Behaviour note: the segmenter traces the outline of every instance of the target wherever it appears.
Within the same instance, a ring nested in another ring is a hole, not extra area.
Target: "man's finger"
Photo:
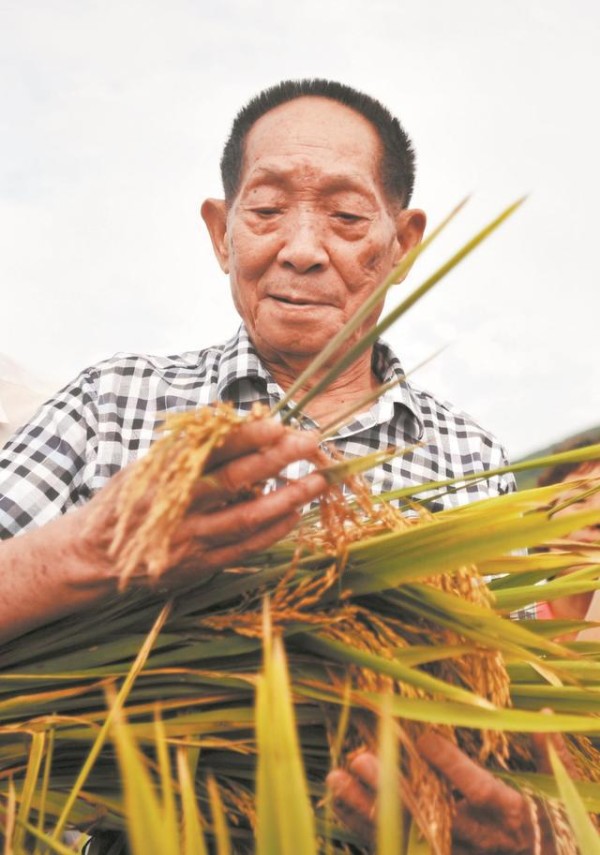
[[[314,472],[279,489],[250,500],[226,507],[212,512],[191,514],[183,520],[176,533],[174,541],[175,545],[198,539],[206,546],[217,546],[232,543],[241,543],[251,537],[257,532],[278,519],[295,511],[322,493],[327,487],[325,479],[319,474]]]
[[[428,732],[417,739],[417,748],[428,763],[440,772],[449,782],[456,789],[473,805],[500,811],[513,811],[520,807],[521,797],[516,791],[502,783],[489,772],[471,759],[453,743],[436,733]]]
[[[571,778],[577,780],[580,776],[564,737],[560,734],[546,733],[538,733],[531,736],[534,757],[537,771],[541,773],[553,775],[553,771],[549,755],[548,745],[552,744],[565,768]],[[540,711],[546,715],[552,715],[553,711],[547,707]]]
[[[354,757],[350,763],[349,768],[352,775],[359,779],[361,783],[373,792],[377,792],[380,771],[378,758],[373,753],[366,751],[362,751]]]
[[[375,802],[373,794],[364,788],[360,782],[352,775],[345,771],[337,769],[331,772],[328,776],[326,782],[333,799],[333,809],[340,820],[363,841],[368,844],[374,840],[375,830],[374,820],[375,812]]]
[[[580,776],[572,756],[570,753],[564,738],[559,734],[538,733],[531,736],[534,751],[533,752],[537,771],[543,774],[553,775],[553,771],[549,755],[548,745],[552,744],[569,775],[572,779],[577,780]]]
[[[233,460],[219,467],[211,469],[204,478],[199,481],[195,493],[194,507],[199,508],[208,501],[216,503],[233,497],[239,493],[250,489],[253,485],[277,476],[285,467],[294,461],[311,457],[318,448],[318,438],[314,432],[285,432],[276,443]]]
[[[225,439],[222,445],[214,450],[209,457],[208,468],[212,469],[236,458],[270,445],[279,441],[288,430],[282,423],[274,419],[262,419],[255,421],[247,421],[235,427]]]
[[[241,544],[234,544],[212,549],[203,549],[191,550],[186,553],[182,552],[180,558],[175,551],[175,559],[173,563],[173,572],[165,575],[164,582],[168,585],[192,584],[202,578],[206,573],[228,567],[235,567],[252,555],[260,552],[287,535],[298,522],[299,514],[294,513],[280,519],[269,525]]]

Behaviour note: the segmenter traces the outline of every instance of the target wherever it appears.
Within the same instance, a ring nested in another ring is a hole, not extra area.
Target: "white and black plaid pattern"
[[[222,345],[174,356],[118,355],[86,370],[42,407],[31,422],[19,430],[6,445],[0,457],[0,539],[46,523],[58,515],[86,502],[111,476],[149,449],[165,412],[195,408],[217,400],[232,400],[240,411],[247,411],[256,400],[272,406],[283,392],[263,366],[243,326],[234,337]],[[481,472],[505,465],[507,459],[500,444],[466,415],[403,381],[337,434],[335,444],[347,458],[394,446],[422,445],[368,473],[375,493]],[[433,508],[449,507],[514,490],[513,477],[495,476],[448,493],[432,504]],[[384,383],[403,373],[400,363],[386,344],[379,342],[374,348],[373,365],[376,374]],[[291,465],[284,475],[294,478],[307,472],[307,463]],[[309,418],[302,419],[305,426],[315,427]]]

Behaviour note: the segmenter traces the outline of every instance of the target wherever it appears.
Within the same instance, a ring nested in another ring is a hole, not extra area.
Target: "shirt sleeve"
[[[31,422],[20,428],[0,451],[0,539],[6,539],[29,529],[40,527],[76,505],[83,504],[90,496],[88,475],[95,465],[98,438],[97,372],[93,369],[87,369],[40,408]]]
[[[509,493],[516,492],[517,487],[515,477],[512,471],[491,477],[490,481],[494,494],[503,495]],[[503,446],[497,444],[497,462],[492,462],[491,469],[506,467],[509,465],[509,459],[506,451]]]

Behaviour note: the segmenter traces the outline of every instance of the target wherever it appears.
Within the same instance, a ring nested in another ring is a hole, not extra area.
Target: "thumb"
[[[549,754],[549,745],[552,745],[569,775],[573,780],[579,777],[577,769],[565,739],[561,734],[555,733],[536,733],[531,736],[532,741],[533,753],[537,771],[543,774],[553,775],[552,767]],[[545,708],[540,711],[547,715],[553,715],[552,709]]]

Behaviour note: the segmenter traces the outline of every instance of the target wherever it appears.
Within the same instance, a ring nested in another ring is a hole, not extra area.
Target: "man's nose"
[[[289,219],[284,236],[284,241],[278,254],[278,260],[281,265],[302,273],[321,270],[328,265],[329,256],[324,243],[323,234],[317,217],[305,214]]]

